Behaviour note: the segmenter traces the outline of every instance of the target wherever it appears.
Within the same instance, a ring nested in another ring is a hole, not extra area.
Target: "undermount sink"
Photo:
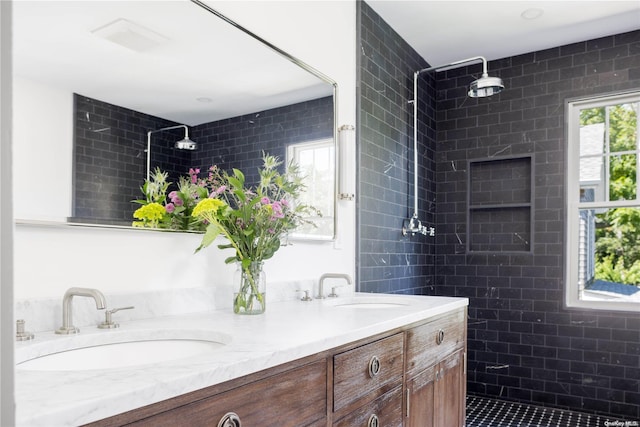
[[[360,297],[346,298],[342,300],[338,299],[334,301],[327,302],[327,304],[337,308],[373,309],[378,309],[399,308],[409,306],[410,302],[397,297],[379,296],[364,296]]]
[[[350,303],[337,304],[335,305],[336,307],[351,308],[376,309],[385,308],[396,308],[409,305],[407,304],[390,303],[362,302],[354,302]]]
[[[101,342],[94,339],[91,344],[71,343],[69,348],[56,348],[32,358],[20,361],[16,365],[16,369],[35,371],[75,371],[112,369],[132,367],[180,360],[213,353],[222,348],[231,341],[229,336],[225,334],[217,334],[210,336],[195,334],[191,336],[178,333],[160,333],[153,337],[133,336],[123,335],[119,337],[112,337],[106,336],[108,342]]]

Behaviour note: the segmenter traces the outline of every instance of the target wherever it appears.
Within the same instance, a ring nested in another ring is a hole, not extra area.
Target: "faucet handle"
[[[330,298],[336,298],[339,296],[336,292],[336,289],[339,288],[348,286],[350,285],[340,285],[332,287],[332,291],[331,292],[328,296]]]
[[[132,306],[127,306],[129,307],[114,308],[116,309],[106,310],[105,313],[105,321],[99,324],[97,328],[103,329],[107,329],[118,328],[119,324],[115,322],[112,321],[112,314],[118,311],[123,310],[133,309],[136,307]]]
[[[299,300],[303,301],[312,301],[313,299],[313,298],[309,296],[309,290],[296,290],[296,292],[304,292],[304,296]]]
[[[16,341],[25,341],[34,339],[34,334],[25,330],[25,321],[22,319],[20,319],[16,321]]]

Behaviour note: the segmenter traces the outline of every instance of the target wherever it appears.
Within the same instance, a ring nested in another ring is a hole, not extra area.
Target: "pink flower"
[[[183,206],[184,202],[183,201],[180,197],[176,197],[175,199],[172,199],[172,203],[176,206]]]
[[[283,207],[287,208],[289,207],[289,203],[286,199],[282,199],[280,202],[282,206],[285,206]]]
[[[169,213],[173,213],[175,210],[175,205],[172,203],[168,203],[165,207],[166,212]]]
[[[270,201],[268,197],[265,196],[261,198],[261,203],[265,205],[267,205],[271,202]]]
[[[221,186],[217,189],[215,193],[218,195],[222,193],[226,190],[226,186],[224,185]]]
[[[194,184],[196,184],[198,180],[198,174],[200,173],[200,169],[198,168],[195,169],[191,168],[190,168],[188,173],[189,173],[191,179],[191,183]]]
[[[178,197],[177,191],[171,191],[168,195],[168,196],[172,201],[177,197]]]

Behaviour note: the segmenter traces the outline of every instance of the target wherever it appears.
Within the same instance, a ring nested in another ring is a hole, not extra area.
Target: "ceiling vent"
[[[154,48],[168,41],[168,38],[156,32],[137,24],[122,18],[118,19],[92,31],[93,34],[119,45],[137,52],[144,52]]]

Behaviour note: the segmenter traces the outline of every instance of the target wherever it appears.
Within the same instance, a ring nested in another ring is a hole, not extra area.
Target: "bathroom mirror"
[[[15,217],[19,220],[118,226],[130,225],[135,205],[130,201],[141,197],[140,188],[147,174],[147,147],[150,147],[150,168],[175,169],[172,173],[185,175],[191,167],[204,170],[213,163],[226,170],[258,171],[263,150],[286,161],[288,146],[329,139],[335,144],[335,82],[213,10],[217,2],[179,1],[81,1],[17,1],[14,5],[14,193]],[[332,210],[323,213],[325,226],[309,239],[333,237],[335,203],[318,202]],[[185,129],[198,148],[173,145],[185,137]]]

